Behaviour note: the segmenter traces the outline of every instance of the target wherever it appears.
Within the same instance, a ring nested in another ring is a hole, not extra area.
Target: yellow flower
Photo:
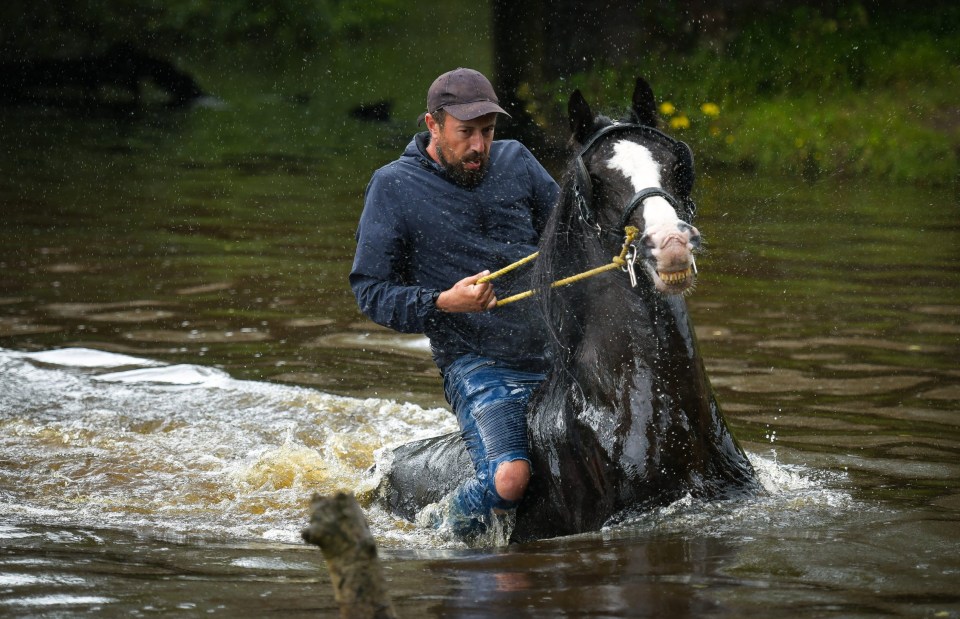
[[[669,124],[672,129],[686,129],[690,127],[690,122],[688,117],[684,114],[681,114],[672,118],[671,117]]]
[[[708,102],[701,105],[701,110],[706,116],[714,118],[718,117],[720,113],[720,110],[719,106],[713,103]]]
[[[670,116],[674,114],[676,110],[673,104],[669,102],[665,101],[659,105],[659,112],[666,116]]]

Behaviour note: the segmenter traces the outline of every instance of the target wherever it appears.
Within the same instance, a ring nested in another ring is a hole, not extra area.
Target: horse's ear
[[[589,106],[579,89],[572,93],[568,102],[568,113],[570,128],[577,142],[583,144],[591,133],[593,122],[593,115]]]
[[[640,124],[656,128],[658,120],[654,95],[651,87],[643,78],[637,77],[632,100],[632,110],[636,121]]]

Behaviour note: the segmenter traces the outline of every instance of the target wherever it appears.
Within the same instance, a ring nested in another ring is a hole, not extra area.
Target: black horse
[[[566,171],[560,201],[544,232],[533,278],[554,346],[554,367],[531,403],[528,422],[534,476],[516,515],[513,542],[589,531],[690,495],[702,499],[736,497],[760,491],[750,462],[729,431],[709,384],[683,297],[691,288],[697,275],[693,255],[701,236],[692,223],[695,208],[690,196],[694,177],[692,156],[686,145],[656,130],[655,96],[646,81],[638,78],[630,118],[618,123],[593,113],[579,91],[572,93],[568,108],[573,137],[579,148]],[[396,447],[378,490],[393,511],[410,519],[425,505],[437,501],[473,472],[457,433]],[[551,282],[610,262],[627,245],[624,273],[612,271],[563,288],[550,288]],[[639,231],[635,239],[624,239],[630,225]]]

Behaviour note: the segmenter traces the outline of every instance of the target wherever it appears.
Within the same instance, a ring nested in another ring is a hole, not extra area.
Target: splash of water
[[[234,380],[221,370],[193,365],[167,365],[151,360],[84,349],[70,349],[25,353],[0,349],[0,444],[9,461],[0,471],[0,512],[13,520],[148,530],[179,535],[231,536],[297,541],[307,513],[309,498],[315,492],[357,491],[378,449],[454,428],[449,412],[386,400],[345,398],[293,386]]]
[[[152,360],[85,349],[67,349],[28,353],[0,349],[0,444],[8,462],[0,471],[0,511],[7,523],[36,522],[146,530],[165,535],[231,537],[298,542],[312,493],[355,492],[364,506],[374,535],[386,547],[455,548],[464,544],[441,530],[419,527],[394,517],[368,499],[378,480],[368,472],[376,460],[381,470],[389,466],[387,447],[456,429],[450,413],[387,400],[346,398],[294,386],[235,380],[218,369],[191,365],[168,365]],[[774,457],[750,456],[767,495],[750,501],[702,504],[687,497],[664,509],[632,518],[600,534],[615,535],[646,530],[713,530],[719,533],[749,524],[797,525],[799,519],[850,509],[850,497],[827,487],[836,484],[819,473],[779,463]],[[509,538],[509,523],[501,523],[471,545],[503,546]]]

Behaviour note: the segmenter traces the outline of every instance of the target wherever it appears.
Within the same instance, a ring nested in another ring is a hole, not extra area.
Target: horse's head
[[[656,130],[656,108],[652,90],[644,80],[638,78],[632,102],[632,115],[627,119],[618,123],[602,116],[594,117],[579,89],[572,94],[568,106],[570,125],[580,149],[572,164],[573,199],[579,220],[608,239],[623,239],[626,226],[634,226],[642,232],[633,244],[630,257],[643,266],[657,290],[665,294],[680,294],[692,288],[696,275],[694,252],[700,245],[700,234],[692,224],[694,208],[690,195],[694,178],[692,156],[687,145]]]

